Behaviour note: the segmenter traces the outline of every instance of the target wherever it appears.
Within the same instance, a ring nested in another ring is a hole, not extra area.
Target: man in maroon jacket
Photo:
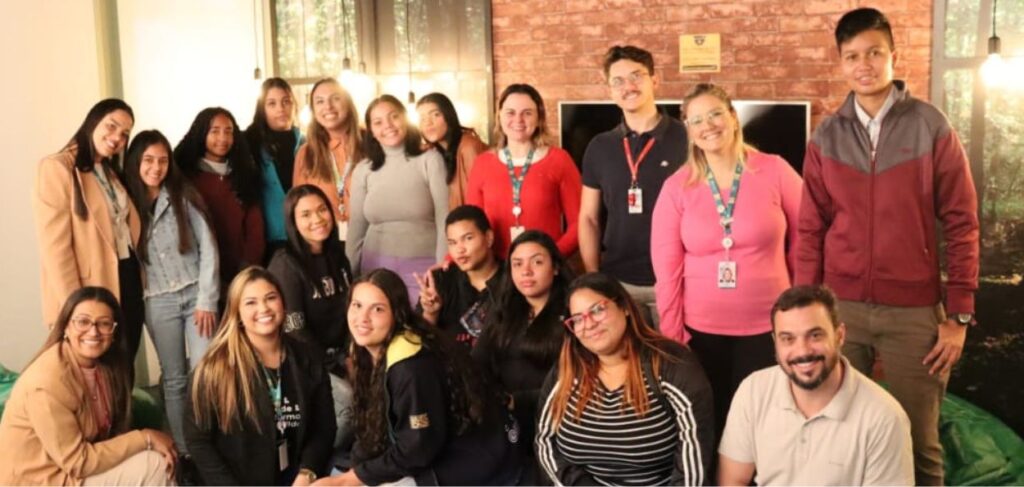
[[[843,353],[859,371],[869,375],[877,354],[881,356],[890,390],[909,415],[912,425],[916,482],[920,485],[943,485],[942,449],[938,437],[939,406],[953,365],[960,359],[968,325],[974,323],[974,295],[978,280],[979,236],[976,193],[965,152],[957,136],[940,110],[911,96],[902,81],[892,79],[897,58],[889,21],[877,9],[861,8],[844,14],[835,31],[842,73],[852,91],[839,111],[822,122],[810,142],[804,164],[805,187],[800,217],[796,284],[828,284],[839,296],[840,319],[849,326]],[[946,247],[946,282],[943,290],[936,225],[940,221]]]

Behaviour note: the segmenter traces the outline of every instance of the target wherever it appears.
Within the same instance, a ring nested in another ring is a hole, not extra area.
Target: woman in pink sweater
[[[525,230],[540,230],[552,237],[562,255],[568,258],[578,250],[577,228],[582,188],[579,170],[566,150],[548,145],[548,136],[545,107],[541,96],[534,87],[526,84],[514,84],[507,87],[499,96],[495,150],[486,152],[477,157],[469,177],[465,203],[481,207],[487,215],[495,234],[493,249],[499,258],[506,259],[511,241]]]
[[[797,217],[803,181],[791,166],[779,156],[761,153],[744,144],[740,124],[727,92],[713,84],[699,84],[683,99],[682,114],[689,135],[689,156],[685,165],[665,182],[654,210],[651,241],[652,261],[657,281],[655,287],[663,334],[688,344],[701,361],[715,392],[717,432],[721,430],[736,387],[749,373],[774,364],[770,311],[775,298],[791,285]]]

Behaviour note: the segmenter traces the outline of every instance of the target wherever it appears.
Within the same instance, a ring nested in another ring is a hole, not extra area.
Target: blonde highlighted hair
[[[707,95],[717,98],[725,104],[728,112],[736,122],[734,131],[733,154],[741,166],[746,166],[747,152],[755,149],[744,141],[741,124],[731,98],[725,90],[719,86],[712,83],[699,83],[684,97],[681,106],[681,116],[683,123],[687,122],[687,110],[690,103],[700,96]],[[688,137],[688,154],[685,166],[691,167],[689,176],[685,184],[691,186],[705,179],[709,169],[706,155],[703,150],[696,146],[692,137]]]
[[[330,146],[330,137],[326,129],[318,122],[314,115],[307,126],[307,156],[301,169],[308,177],[324,181],[334,181],[334,175],[331,165],[333,161]],[[338,87],[342,95],[343,101],[343,109],[346,113],[342,128],[345,134],[343,141],[346,154],[345,165],[354,165],[363,159],[362,134],[359,124],[359,117],[353,100],[349,92],[334,78],[328,77],[319,80],[314,84],[309,96],[309,106],[314,107],[314,94],[321,85],[330,84]]]
[[[196,368],[192,381],[191,403],[197,424],[202,428],[209,429],[215,425],[221,432],[232,432],[247,420],[253,424],[258,432],[262,433],[257,395],[261,393],[260,376],[261,365],[251,342],[246,334],[241,320],[240,309],[243,291],[249,284],[261,280],[268,282],[275,287],[282,300],[281,287],[276,279],[266,269],[256,266],[250,266],[239,273],[232,281],[228,290],[226,308],[217,332],[211,341],[207,351]]]
[[[643,369],[643,360],[650,360],[655,381],[660,380],[659,372],[663,360],[676,361],[669,351],[674,347],[674,342],[660,334],[644,321],[637,305],[618,281],[602,273],[594,272],[576,278],[570,285],[567,292],[568,300],[575,292],[585,289],[593,291],[612,302],[624,311],[626,322],[625,332],[622,338],[624,355],[628,364],[624,386],[624,398],[623,407],[631,406],[639,417],[644,417],[650,409]],[[564,339],[558,363],[557,384],[551,407],[551,413],[555,431],[559,428],[569,411],[569,404],[574,392],[578,390],[578,399],[572,419],[578,422],[595,392],[599,379],[600,362],[598,356],[583,346],[579,339],[569,333]],[[656,390],[656,384],[650,384]]]

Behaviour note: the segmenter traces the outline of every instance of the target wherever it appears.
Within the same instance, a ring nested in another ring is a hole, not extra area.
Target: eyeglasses
[[[704,115],[686,119],[684,122],[687,127],[697,127],[706,122],[711,123],[716,123],[724,116],[726,111],[723,109],[716,109]]]
[[[86,332],[92,328],[95,325],[99,333],[107,335],[112,334],[118,323],[110,319],[100,318],[102,319],[94,320],[87,316],[76,316],[71,318],[70,323],[75,330],[79,332]]]
[[[575,314],[564,320],[564,325],[573,333],[578,335],[582,328],[588,317],[594,323],[602,322],[607,317],[608,305],[608,300],[601,300],[582,313]]]
[[[609,85],[615,89],[620,89],[628,82],[632,85],[637,85],[647,77],[648,73],[641,70],[637,70],[624,77],[614,77],[609,80]]]

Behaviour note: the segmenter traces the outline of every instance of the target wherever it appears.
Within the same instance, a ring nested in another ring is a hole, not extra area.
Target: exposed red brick
[[[656,71],[660,81],[659,99],[680,99],[696,82],[713,81],[738,98],[811,100],[813,125],[837,109],[846,97],[849,89],[839,73],[832,29],[843,12],[859,6],[873,6],[887,13],[894,24],[894,35],[900,55],[896,76],[907,80],[914,95],[927,99],[930,80],[933,0],[559,0],[492,0],[494,75],[497,92],[513,82],[533,83],[545,98],[553,131],[558,129],[557,104],[563,100],[607,100],[609,95],[601,70],[601,58],[610,45],[629,43],[651,50],[657,62]],[[722,36],[722,72],[709,74],[679,74],[679,34],[718,33]]]

